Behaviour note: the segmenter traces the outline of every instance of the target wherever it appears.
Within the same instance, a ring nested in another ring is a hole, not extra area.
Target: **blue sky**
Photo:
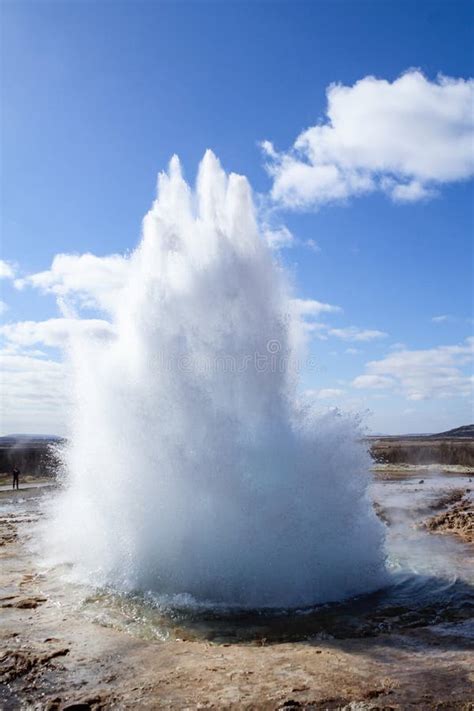
[[[48,269],[57,253],[108,255],[130,251],[139,240],[141,221],[154,196],[157,172],[165,167],[174,152],[180,156],[187,178],[193,180],[204,151],[211,147],[227,170],[247,175],[259,199],[272,205],[269,217],[272,229],[284,226],[292,233],[291,244],[275,252],[291,272],[298,297],[340,306],[343,311],[320,315],[327,327],[309,346],[322,366],[305,377],[303,386],[312,391],[322,407],[335,405],[373,411],[368,423],[376,432],[437,431],[472,420],[472,406],[464,385],[470,368],[465,339],[472,335],[472,174],[460,158],[453,159],[452,178],[437,163],[421,185],[418,173],[403,174],[403,185],[420,192],[420,199],[395,200],[392,187],[376,187],[325,200],[313,185],[310,200],[296,205],[278,185],[288,177],[280,166],[296,157],[292,147],[303,130],[327,122],[328,87],[335,82],[349,88],[370,75],[392,84],[408,70],[419,69],[428,84],[415,88],[412,118],[429,153],[438,151],[424,112],[418,113],[417,97],[437,82],[438,73],[458,81],[472,77],[472,4],[462,2],[211,2],[3,2],[2,7],[2,259],[11,264],[17,280]],[[40,375],[28,379],[28,397],[22,395],[18,379],[12,387],[6,375],[7,402],[17,401],[4,415],[2,428],[40,432],[61,429],[62,415],[54,402],[46,414],[27,398],[41,398]],[[2,279],[3,321],[8,324],[49,319],[57,314],[54,295]],[[7,372],[20,369],[20,345],[9,332]],[[392,170],[369,170],[372,181],[392,179]],[[265,156],[259,143],[270,140],[278,157]],[[433,379],[419,384],[420,368],[434,369]],[[41,350],[52,360],[59,356],[46,343]],[[387,334],[363,340],[362,332],[368,330]],[[402,353],[396,364],[384,361],[394,353]],[[452,138],[454,130],[449,123],[442,129]],[[356,168],[367,177],[367,165]]]

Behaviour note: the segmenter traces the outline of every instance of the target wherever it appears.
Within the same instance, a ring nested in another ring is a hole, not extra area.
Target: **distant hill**
[[[474,439],[474,424],[467,425],[452,429],[441,433],[429,435],[429,439],[456,439],[460,438],[465,439]]]
[[[377,462],[395,464],[399,463],[410,464],[444,464],[474,467],[474,425],[470,424],[437,434],[417,435],[407,435],[374,437],[369,439],[371,455]]]
[[[55,435],[33,434],[10,434],[8,435],[0,436],[0,447],[8,447],[16,445],[29,445],[51,443],[61,442],[63,438]]]
[[[372,434],[367,437],[368,441],[377,440],[395,441],[420,440],[444,440],[453,439],[474,440],[474,424],[470,424],[439,433],[416,433],[392,435],[380,434]]]

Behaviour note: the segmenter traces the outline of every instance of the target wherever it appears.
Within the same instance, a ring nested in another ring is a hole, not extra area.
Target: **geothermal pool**
[[[446,633],[459,634],[474,638],[474,560],[471,546],[448,535],[432,535],[423,528],[422,522],[432,514],[437,502],[449,492],[469,489],[469,477],[465,475],[443,476],[435,466],[430,472],[420,469],[425,481],[419,485],[420,473],[415,470],[407,479],[376,480],[370,488],[370,495],[382,508],[389,521],[385,546],[389,574],[386,585],[374,592],[353,597],[346,601],[295,608],[244,610],[223,604],[197,601],[189,595],[167,597],[151,592],[135,595],[117,595],[101,592],[84,600],[84,613],[104,624],[111,624],[138,634],[165,640],[173,636],[229,642],[265,639],[267,643],[309,639],[313,637],[341,638],[375,635],[414,626],[445,626]]]
[[[247,642],[263,639],[267,642],[297,641],[315,638],[340,639],[400,631],[411,627],[444,626],[447,633],[474,636],[474,563],[471,546],[450,535],[432,535],[421,525],[436,509],[437,503],[450,492],[470,489],[469,478],[467,474],[443,475],[435,467],[430,471],[415,468],[411,475],[401,478],[375,479],[370,488],[370,495],[376,503],[386,523],[385,550],[388,574],[386,584],[376,591],[351,597],[344,601],[298,607],[263,608],[253,609],[196,599],[190,593],[160,594],[153,590],[122,592],[110,587],[98,587],[78,582],[74,566],[61,564],[45,567],[44,551],[38,556],[38,538],[27,545],[40,563],[36,573],[48,583],[44,591],[48,598],[66,608],[74,608],[89,621],[145,639],[163,641],[174,639],[206,639],[221,642]],[[40,497],[31,490],[24,493],[25,499],[10,499],[5,491],[0,508],[0,515],[42,519],[47,499],[61,495],[48,489]],[[423,473],[423,485],[418,482]],[[472,498],[472,491],[464,495]]]

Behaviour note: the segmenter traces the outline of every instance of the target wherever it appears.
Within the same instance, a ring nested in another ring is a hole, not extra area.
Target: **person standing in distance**
[[[20,470],[15,466],[12,471],[13,481],[13,489],[19,489],[19,482]]]

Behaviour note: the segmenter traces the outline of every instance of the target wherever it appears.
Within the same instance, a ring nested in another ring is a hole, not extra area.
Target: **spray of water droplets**
[[[50,557],[70,563],[81,578],[123,590],[143,590],[166,596],[188,594],[197,600],[244,606],[298,606],[342,598],[379,587],[384,578],[381,529],[367,496],[369,461],[354,418],[335,412],[319,414],[297,397],[298,377],[291,364],[299,357],[300,325],[292,310],[288,281],[260,234],[249,184],[243,176],[225,174],[213,153],[207,152],[200,166],[195,191],[184,181],[177,157],[159,179],[157,199],[144,219],[142,241],[129,258],[128,276],[112,315],[113,336],[101,340],[77,333],[71,342],[70,355],[74,377],[74,413],[66,456],[66,486],[55,499],[45,532]]]

